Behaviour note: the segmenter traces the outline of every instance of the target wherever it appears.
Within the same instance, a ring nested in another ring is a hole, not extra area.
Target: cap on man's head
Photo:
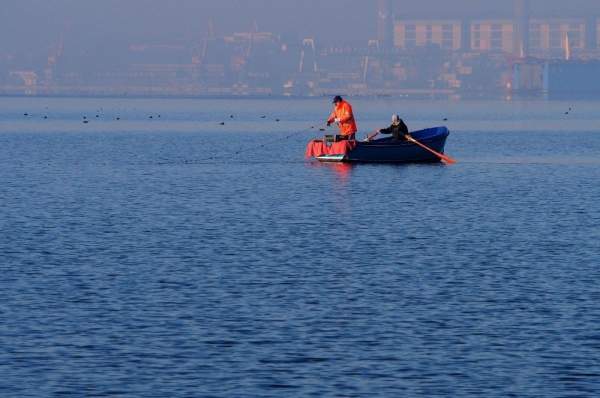
[[[332,102],[332,103],[336,104],[334,103],[342,102],[343,100],[341,96],[337,95],[338,96],[335,96]]]
[[[399,116],[400,115],[394,114],[392,116],[392,123],[393,125],[397,125],[400,124],[400,120],[401,120]]]

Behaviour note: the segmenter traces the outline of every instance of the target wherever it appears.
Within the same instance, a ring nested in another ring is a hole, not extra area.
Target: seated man
[[[386,134],[392,134],[393,138],[397,140],[407,140],[407,137],[411,137],[407,126],[400,117],[396,113],[392,117],[392,123],[390,127],[384,129],[380,129],[377,133]]]

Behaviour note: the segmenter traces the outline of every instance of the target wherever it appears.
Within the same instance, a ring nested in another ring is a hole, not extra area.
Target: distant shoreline
[[[600,101],[600,93],[592,94],[554,95],[531,93],[523,93],[508,95],[485,95],[476,93],[448,95],[433,94],[405,95],[370,95],[347,93],[340,92],[341,95],[357,99],[390,100],[431,101],[471,101],[475,100],[496,101],[520,101],[525,100],[548,101]],[[277,95],[151,95],[133,94],[129,95],[107,94],[79,94],[75,93],[65,94],[34,94],[12,93],[0,93],[0,98],[79,98],[102,99],[168,99],[215,100],[258,100],[262,101],[275,100],[281,100],[308,101],[318,99],[329,99],[332,95],[299,96]]]

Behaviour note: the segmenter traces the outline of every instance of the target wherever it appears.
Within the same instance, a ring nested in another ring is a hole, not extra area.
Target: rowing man
[[[352,106],[340,96],[337,96],[333,99],[334,109],[327,121],[327,126],[329,126],[335,122],[339,126],[340,134],[345,139],[350,140],[354,140],[357,130],[357,126],[354,118]]]
[[[395,140],[407,140],[410,135],[408,128],[402,119],[396,113],[392,117],[392,124],[387,128],[378,130],[378,133],[383,134],[391,134]]]

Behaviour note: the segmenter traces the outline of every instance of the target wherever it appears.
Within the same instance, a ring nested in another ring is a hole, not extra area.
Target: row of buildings
[[[126,44],[97,49],[95,54],[68,51],[62,39],[44,56],[31,57],[26,64],[9,54],[0,54],[0,93],[35,95],[167,95],[190,96],[246,95],[265,96],[315,96],[336,94],[402,96],[502,96],[518,94],[537,95],[600,95],[600,30],[600,18],[594,15],[557,17],[532,14],[528,0],[515,0],[510,14],[498,19],[469,18],[428,19],[402,14],[394,0],[376,0],[374,10],[377,20],[377,31],[373,39],[357,43],[325,44],[314,38],[283,38],[275,33],[259,31],[256,26],[249,32],[216,37],[211,24],[204,38],[195,43],[145,44]]]
[[[597,52],[600,41],[600,19],[592,18],[588,20],[582,18],[564,19],[555,18],[553,19],[533,19],[529,21],[527,36],[527,43],[523,43],[518,34],[518,26],[512,20],[473,20],[469,21],[449,20],[409,20],[396,22],[394,32],[394,44],[396,48],[406,49],[422,46],[435,45],[441,48],[456,51],[498,52],[523,56],[526,51],[529,55],[544,58],[560,57],[568,46],[575,52]]]

